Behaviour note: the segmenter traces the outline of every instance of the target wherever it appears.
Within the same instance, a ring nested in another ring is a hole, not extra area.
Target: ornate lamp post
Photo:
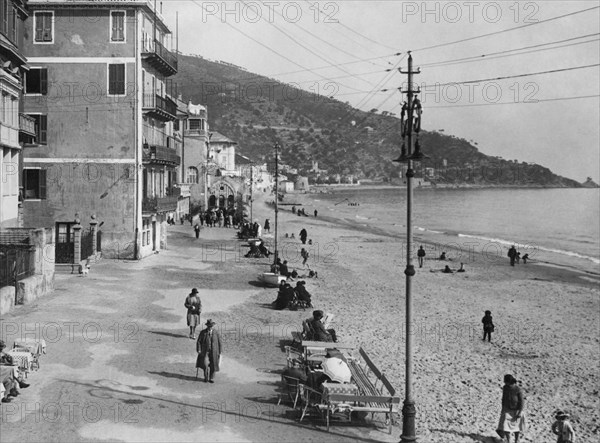
[[[278,158],[280,146],[277,142],[274,147],[275,151],[275,222],[274,227],[275,225],[274,238],[274,264],[277,264],[278,254],[277,244],[278,238],[278,179],[279,175],[278,170]]]
[[[412,277],[416,274],[412,261],[412,245],[413,241],[412,216],[413,185],[412,180],[414,176],[413,162],[422,160],[425,156],[421,153],[418,138],[421,125],[421,105],[419,99],[413,95],[420,92],[420,90],[413,90],[413,74],[420,73],[419,69],[412,71],[412,56],[409,51],[408,70],[399,72],[408,75],[408,88],[402,92],[407,94],[407,100],[402,107],[401,120],[401,128],[403,140],[400,157],[393,161],[401,163],[407,163],[406,175],[407,181],[407,210],[406,267],[404,271],[406,278],[406,300],[405,325],[406,331],[405,344],[406,348],[405,369],[405,398],[402,411],[403,415],[403,427],[401,439],[401,443],[411,443],[417,441],[415,420],[416,416],[415,402],[413,396],[413,384],[412,380],[413,368],[412,315]],[[417,134],[414,150],[412,145],[413,131]]]

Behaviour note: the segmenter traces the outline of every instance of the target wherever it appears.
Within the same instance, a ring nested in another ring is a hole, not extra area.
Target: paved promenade
[[[170,228],[168,249],[141,261],[102,261],[94,265],[88,277],[57,275],[54,293],[31,305],[19,307],[2,318],[0,333],[9,346],[22,336],[44,338],[47,343],[47,354],[41,357],[41,369],[29,375],[31,386],[10,404],[2,404],[0,441],[171,441],[175,442],[194,441],[398,441],[398,427],[391,436],[372,426],[357,428],[340,424],[327,433],[322,423],[307,421],[298,424],[296,415],[287,404],[277,405],[279,374],[286,364],[281,344],[309,313],[271,311],[267,304],[276,297],[276,289],[264,289],[256,284],[256,275],[268,268],[267,259],[244,259],[233,229],[203,229],[199,240],[194,239],[192,228],[188,224]],[[203,307],[201,324],[210,318],[216,321],[224,343],[223,365],[214,384],[206,384],[195,378],[195,341],[188,338],[183,301],[193,286],[199,289]]]

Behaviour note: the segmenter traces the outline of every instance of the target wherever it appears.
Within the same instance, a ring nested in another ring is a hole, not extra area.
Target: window
[[[12,39],[13,43],[18,44],[17,39],[18,31],[17,33],[18,22],[17,17],[18,17],[16,8],[13,8],[12,23]]]
[[[25,94],[38,94],[47,95],[47,80],[48,72],[47,68],[31,68],[25,75]]]
[[[198,183],[198,172],[197,168],[193,167],[189,167],[187,170],[186,183],[189,183],[194,184]]]
[[[108,75],[108,95],[125,95],[125,64],[109,64],[108,66],[109,70]]]
[[[25,195],[24,196],[25,199],[46,199],[46,170],[42,169],[23,169],[23,186]]]
[[[37,114],[27,114],[31,117],[35,119],[35,123],[36,139],[38,144],[47,145],[47,115]]]
[[[125,42],[125,11],[111,11],[111,42]]]
[[[35,42],[48,43],[53,43],[53,12],[45,11],[47,12],[43,12],[34,12],[35,41]]]
[[[9,1],[7,0],[1,0],[2,6],[0,12],[2,13],[1,24],[1,29],[2,33],[7,34],[8,30],[8,12],[9,8],[8,7]]]
[[[189,119],[189,130],[194,131],[199,131],[201,128],[201,120],[197,119]]]

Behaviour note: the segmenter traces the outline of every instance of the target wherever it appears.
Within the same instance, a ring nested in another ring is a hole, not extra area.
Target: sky
[[[542,165],[561,175],[580,181],[589,176],[600,183],[600,50],[599,46],[600,10],[598,1],[464,1],[448,2],[396,1],[223,1],[165,0],[162,5],[163,17],[178,38],[177,49],[185,54],[196,54],[208,59],[227,62],[312,92],[333,97],[365,111],[373,109],[399,114],[404,97],[397,88],[406,87],[407,76],[397,71],[407,69],[407,51],[412,51],[413,69],[420,68],[413,80],[421,89],[424,130],[439,130],[474,142],[482,153]]]

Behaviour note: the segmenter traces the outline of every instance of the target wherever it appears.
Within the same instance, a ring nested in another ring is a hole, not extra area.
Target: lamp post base
[[[403,428],[400,443],[412,443],[417,441],[415,425],[416,410],[414,401],[410,400],[405,400],[402,411],[403,417]]]

